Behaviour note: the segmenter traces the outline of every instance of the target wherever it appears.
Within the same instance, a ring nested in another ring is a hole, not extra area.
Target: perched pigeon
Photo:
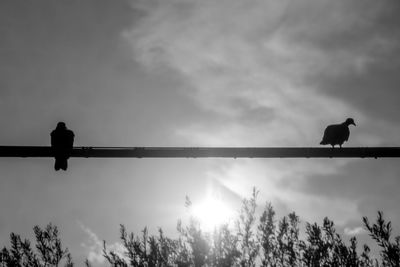
[[[53,150],[53,154],[55,158],[55,163],[54,167],[56,171],[61,170],[59,169],[66,170],[68,166],[68,162],[67,161],[71,153],[73,146],[74,138],[74,134],[71,130],[67,129],[67,128],[64,122],[58,122],[56,129],[51,132],[51,145]]]
[[[320,143],[321,145],[325,145],[329,144],[333,147],[338,144],[341,148],[344,142],[348,140],[350,133],[348,126],[352,124],[352,125],[357,126],[352,118],[348,118],[346,121],[340,124],[328,125],[324,132],[324,135],[321,142]]]

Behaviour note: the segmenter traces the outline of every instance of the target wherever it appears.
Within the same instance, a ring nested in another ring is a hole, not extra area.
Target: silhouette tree
[[[224,224],[214,230],[212,240],[212,246],[209,264],[212,266],[217,266],[226,267],[235,266],[236,263],[240,261],[240,257],[241,253],[238,249],[239,240],[238,236],[231,232],[227,224]]]
[[[275,266],[277,265],[276,261],[278,254],[276,243],[275,228],[276,228],[275,223],[275,212],[271,204],[272,203],[267,203],[266,207],[262,214],[260,218],[260,223],[258,226],[258,241],[262,250],[261,260],[262,266]]]
[[[378,210],[378,214],[376,222],[371,225],[367,217],[363,217],[364,225],[369,232],[370,236],[374,239],[381,248],[381,252],[382,262],[384,266],[396,266],[396,267],[400,266],[400,236],[396,236],[393,243],[391,240],[391,236],[392,228],[390,221],[386,223],[383,217],[383,212]]]
[[[255,261],[258,254],[259,249],[259,245],[254,234],[253,228],[256,221],[255,211],[257,206],[256,201],[258,192],[254,187],[251,197],[248,199],[242,199],[242,206],[239,214],[239,218],[236,223],[237,233],[239,240],[239,247],[241,255],[240,266],[247,267],[255,265]]]
[[[5,246],[0,253],[0,262],[1,266],[19,267],[20,266],[35,266],[39,267],[58,266],[64,258],[65,262],[64,267],[72,267],[73,265],[71,256],[67,249],[63,249],[59,235],[58,229],[50,223],[43,229],[38,226],[33,227],[36,241],[36,252],[31,246],[30,240],[24,239],[23,241],[19,235],[11,233],[10,237],[11,247],[9,250]]]
[[[370,257],[370,248],[364,244],[361,251],[357,248],[358,244],[355,236],[350,239],[349,244],[345,243],[336,231],[334,222],[325,217],[321,225],[314,223],[306,223],[304,239],[300,239],[300,221],[298,216],[293,212],[277,220],[275,211],[270,203],[266,203],[260,217],[256,216],[256,199],[258,193],[254,188],[251,197],[243,200],[238,216],[235,227],[231,227],[227,224],[217,227],[211,232],[204,232],[199,221],[191,217],[186,226],[179,220],[177,224],[178,238],[167,238],[160,227],[156,235],[151,235],[146,227],[137,235],[133,233],[128,233],[124,225],[120,225],[120,239],[123,250],[116,252],[108,249],[105,240],[103,244],[103,255],[110,266],[120,267],[131,266],[144,267],[154,266],[158,267],[171,266],[183,267],[200,266],[214,267],[249,266],[285,267],[294,266],[334,266],[359,267],[400,266],[400,237],[391,238],[392,228],[391,223],[384,220],[382,212],[378,212],[378,216],[375,222],[371,224],[366,216],[362,218],[365,228],[381,249],[380,258],[374,258]],[[25,266],[45,267],[50,266],[73,266],[71,256],[67,249],[63,249],[57,227],[49,224],[43,229],[38,226],[34,226],[35,240],[35,245],[33,249],[29,240],[23,240],[19,235],[11,233],[10,238],[11,248],[4,247],[0,252],[0,266],[14,267]],[[190,207],[191,203],[188,198],[185,204]],[[90,263],[87,259],[84,264],[89,267]]]

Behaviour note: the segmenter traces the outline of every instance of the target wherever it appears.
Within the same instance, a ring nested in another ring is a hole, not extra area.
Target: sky
[[[348,116],[353,118],[358,126],[350,128],[351,134],[346,146],[396,146],[400,143],[399,98],[400,42],[399,19],[400,2],[396,0],[201,0],[75,0],[65,1],[43,0],[2,0],[0,4],[0,139],[1,145],[23,145],[46,146],[50,144],[50,133],[59,121],[64,121],[75,134],[75,146],[238,146],[268,147],[273,146],[319,146],[323,131],[328,124],[343,122]],[[239,210],[241,198],[250,197],[253,186],[259,190],[258,203],[261,208],[270,201],[280,217],[294,210],[303,222],[321,222],[326,215],[333,220],[345,238],[355,235],[362,240],[369,240],[362,228],[362,215],[374,219],[379,209],[393,222],[395,235],[400,233],[399,193],[400,167],[397,159],[90,159],[70,158],[67,172],[55,172],[51,158],[0,158],[0,246],[9,245],[9,233],[14,232],[31,239],[34,225],[45,226],[50,221],[59,227],[64,246],[68,247],[78,265],[88,258],[96,267],[105,264],[101,254],[102,239],[118,250],[119,224],[136,233],[146,226],[155,234],[159,226],[174,236],[177,219],[186,216],[185,196],[189,196],[193,203],[200,203],[210,195],[217,197],[233,209]]]

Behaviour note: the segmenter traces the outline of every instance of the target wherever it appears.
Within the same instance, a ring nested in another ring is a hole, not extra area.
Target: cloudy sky
[[[0,4],[0,139],[2,145],[49,145],[51,131],[61,119],[76,133],[75,146],[318,146],[326,124],[343,122],[347,117],[353,117],[358,127],[352,127],[350,139],[346,146],[397,146],[400,142],[399,100],[400,42],[400,2],[396,0],[200,0],[77,0],[65,1],[43,0],[2,0]],[[0,162],[0,246],[9,245],[8,234],[14,231],[28,238],[32,237],[32,227],[52,222],[60,228],[62,239],[79,265],[87,257],[96,265],[102,264],[98,245],[104,240],[117,246],[119,224],[125,224],[129,230],[137,232],[147,225],[153,233],[160,227],[173,236],[177,219],[185,215],[184,201],[186,195],[199,204],[210,195],[216,196],[234,209],[238,209],[241,198],[250,196],[253,185],[259,190],[259,205],[271,200],[280,216],[295,210],[303,221],[320,222],[325,215],[334,220],[341,233],[356,234],[363,240],[367,235],[359,231],[362,216],[375,217],[378,209],[394,222],[396,234],[400,233],[399,201],[400,167],[397,159],[80,159],[71,158],[68,172],[54,172],[52,159],[2,158]]]

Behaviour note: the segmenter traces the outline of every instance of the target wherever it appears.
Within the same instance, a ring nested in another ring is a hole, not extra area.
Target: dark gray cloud
[[[400,218],[397,214],[400,197],[398,193],[400,172],[400,168],[397,163],[397,159],[379,159],[375,160],[365,159],[363,160],[355,160],[339,168],[336,173],[328,174],[308,175],[297,184],[287,182],[285,186],[293,186],[294,189],[308,194],[322,198],[331,199],[333,204],[336,200],[345,200],[355,204],[358,208],[359,213],[365,215],[372,215],[379,210],[383,210],[389,214],[394,221],[398,221]]]
[[[315,7],[310,8],[314,11],[318,6],[327,10],[331,8],[331,12],[317,12],[303,18],[297,17],[301,13],[297,6],[292,9],[293,14],[286,17],[288,21],[283,30],[287,29],[290,40],[300,45],[304,45],[326,56],[326,65],[321,70],[310,74],[310,81],[313,86],[317,87],[320,92],[339,99],[347,103],[372,118],[387,120],[398,122],[399,105],[397,104],[398,92],[400,59],[396,56],[400,51],[400,34],[398,30],[400,19],[396,14],[400,11],[400,5],[398,1],[360,1],[327,3],[323,1]],[[303,8],[307,5],[297,4]]]
[[[352,161],[340,169],[340,172],[333,174],[329,174],[312,175],[306,178],[302,188],[305,192],[317,195],[341,198],[352,199],[362,198],[377,195],[381,195],[384,191],[386,196],[392,195],[397,190],[392,186],[397,183],[398,177],[400,174],[400,167],[393,168],[394,163],[396,163],[396,159],[378,159],[374,160],[368,159]]]
[[[393,55],[400,53],[400,48],[392,54],[388,55],[384,58],[379,59],[379,62],[371,63],[367,70],[361,74],[350,70],[346,73],[339,76],[321,75],[315,79],[320,87],[328,95],[339,98],[360,110],[372,119],[385,120],[392,122],[399,123],[399,117],[400,107],[398,104],[399,93],[398,86],[400,83],[400,79],[398,72],[400,65],[400,60],[396,59]]]
[[[141,14],[132,9],[127,1],[71,1],[65,2],[45,1],[15,1],[0,1],[0,33],[2,40],[0,44],[0,56],[2,60],[0,67],[0,91],[2,110],[0,114],[0,122],[6,130],[1,133],[8,137],[4,141],[10,143],[31,143],[40,141],[34,137],[34,128],[42,127],[61,119],[72,121],[74,117],[81,116],[85,118],[88,114],[87,107],[91,106],[93,110],[105,106],[103,101],[113,102],[121,88],[110,76],[114,76],[118,66],[126,60],[121,44],[121,31],[135,23]],[[109,87],[114,89],[113,95]],[[32,135],[26,135],[30,131]]]

